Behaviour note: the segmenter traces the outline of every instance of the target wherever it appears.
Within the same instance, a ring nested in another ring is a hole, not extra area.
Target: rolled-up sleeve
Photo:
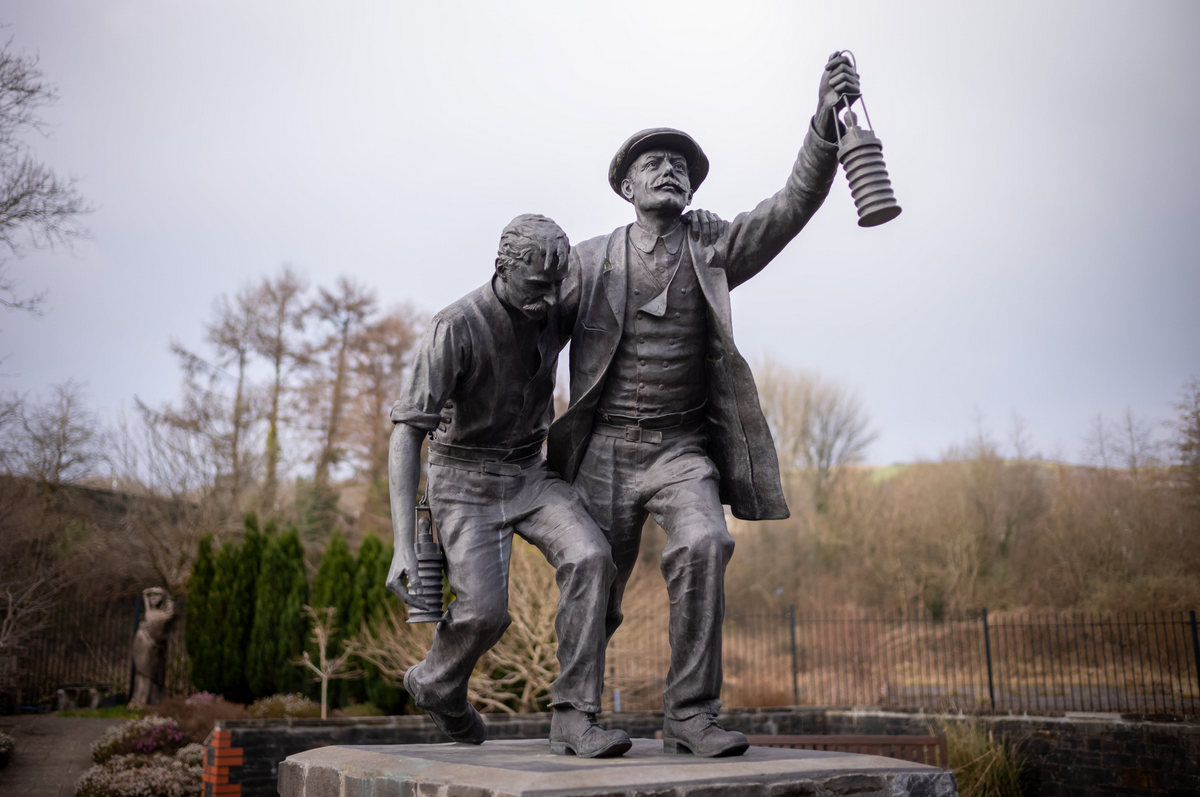
[[[392,423],[404,423],[428,432],[436,429],[442,419],[441,412],[448,398],[469,366],[470,354],[470,339],[464,330],[440,314],[435,316],[420,345],[413,363],[412,376],[389,413]]]

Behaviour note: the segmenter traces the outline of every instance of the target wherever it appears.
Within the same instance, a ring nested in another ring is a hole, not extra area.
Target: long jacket
[[[785,518],[789,514],[780,481],[778,459],[749,365],[734,345],[729,291],[761,271],[805,225],[826,197],[836,171],[836,146],[823,140],[810,128],[785,187],[750,211],[737,216],[714,244],[703,247],[687,236],[691,258],[707,307],[707,430],[710,454],[720,474],[720,496],[736,517],[753,520]],[[560,296],[564,320],[570,335],[570,403],[566,412],[551,426],[548,445],[548,463],[568,481],[574,480],[587,447],[606,376],[623,332],[628,275],[627,268],[628,230],[627,226],[572,247],[570,268]]]

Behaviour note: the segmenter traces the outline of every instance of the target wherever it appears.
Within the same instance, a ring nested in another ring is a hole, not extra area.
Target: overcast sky
[[[217,2],[14,0],[0,14],[14,49],[36,55],[61,100],[44,112],[53,136],[32,143],[45,162],[72,176],[97,208],[87,221],[93,236],[70,251],[37,252],[9,265],[26,289],[49,291],[45,315],[0,314],[0,391],[40,392],[69,378],[85,383],[91,404],[110,420],[139,397],[153,404],[176,396],[180,375],[167,347],[172,337],[198,347],[215,298],[290,263],[319,285],[345,274],[378,289],[384,306],[407,301],[431,313],[487,279],[501,228],[519,212],[544,212],[579,242],[633,220],[632,209],[607,188],[606,168],[617,146],[634,130],[662,124],[685,129],[699,141],[713,166],[694,203],[730,219],[782,186],[815,106],[819,72],[831,51],[848,47],[857,55],[865,98],[904,213],[886,226],[861,230],[842,174],[821,211],[766,271],[733,293],[735,334],[744,354],[812,370],[856,392],[880,437],[868,454],[874,464],[932,458],[984,428],[1003,443],[1018,415],[1036,452],[1080,462],[1092,420],[1130,410],[1153,424],[1168,419],[1186,381],[1200,375],[1200,284],[1196,240],[1200,212],[1200,4],[1192,2],[652,2]]]

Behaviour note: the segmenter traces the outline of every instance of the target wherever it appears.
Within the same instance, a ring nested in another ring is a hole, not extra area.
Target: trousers
[[[724,576],[734,548],[719,498],[717,469],[705,451],[706,438],[702,427],[649,434],[635,432],[624,436],[593,433],[573,485],[611,546],[616,572],[608,597],[605,632],[609,640],[623,619],[621,606],[623,594],[637,559],[643,525],[650,514],[665,531],[667,538],[660,565],[670,601],[669,636],[671,659],[664,692],[664,712],[668,719],[684,720],[699,713],[718,714],[722,681],[722,626],[724,615]]]
[[[513,533],[517,534],[539,549],[555,569],[560,594],[555,625],[560,673],[551,686],[551,703],[591,712],[599,711],[604,669],[605,609],[615,570],[607,542],[571,487],[548,469],[541,454],[523,463],[486,464],[482,463],[429,464],[426,490],[445,554],[447,577],[455,598],[435,630],[432,645],[424,660],[410,671],[408,680],[414,701],[423,708],[458,716],[466,710],[468,679],[480,657],[498,641],[511,621],[508,611],[508,577]]]

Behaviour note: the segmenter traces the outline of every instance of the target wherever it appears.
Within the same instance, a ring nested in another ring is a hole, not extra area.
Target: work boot
[[[585,758],[603,758],[620,756],[631,748],[632,742],[627,734],[620,730],[605,730],[597,724],[594,713],[586,712],[567,706],[554,708],[549,739],[551,752],[558,755],[575,755]]]
[[[487,739],[487,728],[477,710],[468,703],[463,714],[454,715],[427,708],[424,708],[440,730],[453,741],[478,745]],[[416,667],[406,670],[403,680],[404,688],[413,698],[416,703],[420,705],[413,687],[410,684],[410,676]]]
[[[663,740],[664,753],[673,754],[689,753],[701,757],[723,757],[742,755],[749,746],[746,736],[740,732],[723,730],[717,723],[715,714],[701,713],[684,720],[674,720],[664,717]]]

